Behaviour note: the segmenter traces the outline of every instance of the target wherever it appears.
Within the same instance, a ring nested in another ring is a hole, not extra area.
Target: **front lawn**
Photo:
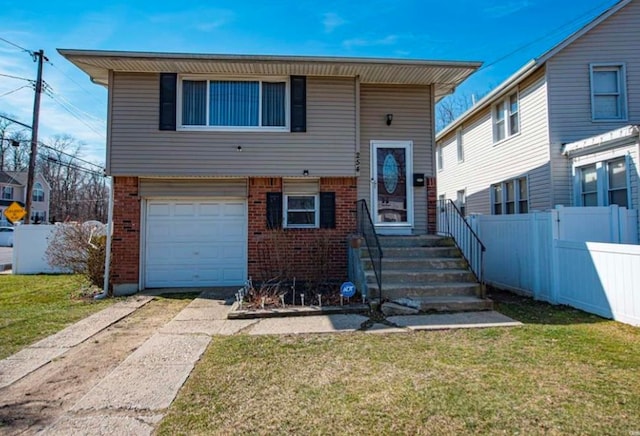
[[[554,307],[518,297],[499,295],[498,310],[528,324],[522,327],[392,334],[384,335],[363,333],[324,335],[250,337],[246,335],[215,337],[160,425],[159,434],[434,434],[630,434],[640,431],[640,329],[601,319],[576,310]]]
[[[114,302],[113,298],[97,302],[89,298],[80,298],[79,291],[82,281],[79,276],[67,275],[0,275],[0,359],[9,356],[22,348],[106,307]]]

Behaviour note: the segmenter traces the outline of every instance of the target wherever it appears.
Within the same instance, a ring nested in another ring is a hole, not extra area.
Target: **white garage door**
[[[246,202],[242,200],[226,200],[172,201],[148,200],[147,205],[146,221],[145,276],[145,288],[167,287],[188,287],[242,285],[247,277],[247,225]]]

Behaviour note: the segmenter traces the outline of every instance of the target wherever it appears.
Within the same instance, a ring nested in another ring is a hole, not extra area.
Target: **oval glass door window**
[[[398,165],[393,155],[390,153],[384,158],[383,171],[383,181],[386,191],[390,194],[394,193],[398,185],[399,170]]]

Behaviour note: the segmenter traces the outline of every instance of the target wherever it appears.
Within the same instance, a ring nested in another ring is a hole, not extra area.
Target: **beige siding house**
[[[640,206],[638,191],[638,130],[635,126],[640,123],[640,55],[636,49],[640,39],[640,0],[622,0],[580,30],[537,59],[532,60],[437,135],[438,175],[438,193],[440,197],[453,200],[465,206],[465,213],[497,214],[502,213],[525,213],[532,210],[546,210],[558,205],[579,206],[616,204],[635,209]]]
[[[113,177],[113,216],[112,259],[110,281],[115,293],[131,293],[145,288],[164,287],[234,286],[243,284],[249,277],[258,280],[266,267],[264,260],[284,256],[290,274],[301,280],[312,280],[320,242],[331,249],[326,267],[332,279],[345,280],[347,273],[346,237],[357,230],[356,200],[365,199],[371,211],[376,231],[381,234],[422,234],[435,231],[435,191],[426,188],[435,184],[434,157],[434,104],[476,70],[480,63],[346,58],[182,54],[59,50],[61,54],[109,90],[106,172]],[[277,237],[277,247],[267,243]]]
[[[26,201],[27,183],[27,172],[10,172],[0,171],[0,224],[5,225],[10,225],[3,213],[3,211],[15,201],[24,206]],[[35,175],[32,203],[31,223],[47,223],[50,219],[49,213],[50,197],[50,185],[39,173]]]

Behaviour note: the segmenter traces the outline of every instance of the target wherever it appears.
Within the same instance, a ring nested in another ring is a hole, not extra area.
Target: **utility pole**
[[[35,91],[33,115],[32,129],[31,148],[29,160],[27,184],[27,190],[25,204],[27,213],[25,219],[25,224],[29,224],[31,220],[31,212],[33,188],[34,184],[35,168],[37,155],[38,133],[40,104],[42,89],[42,84],[43,62],[46,58],[44,55],[44,51],[42,49],[33,53],[34,61],[38,62],[37,78],[35,87]]]

